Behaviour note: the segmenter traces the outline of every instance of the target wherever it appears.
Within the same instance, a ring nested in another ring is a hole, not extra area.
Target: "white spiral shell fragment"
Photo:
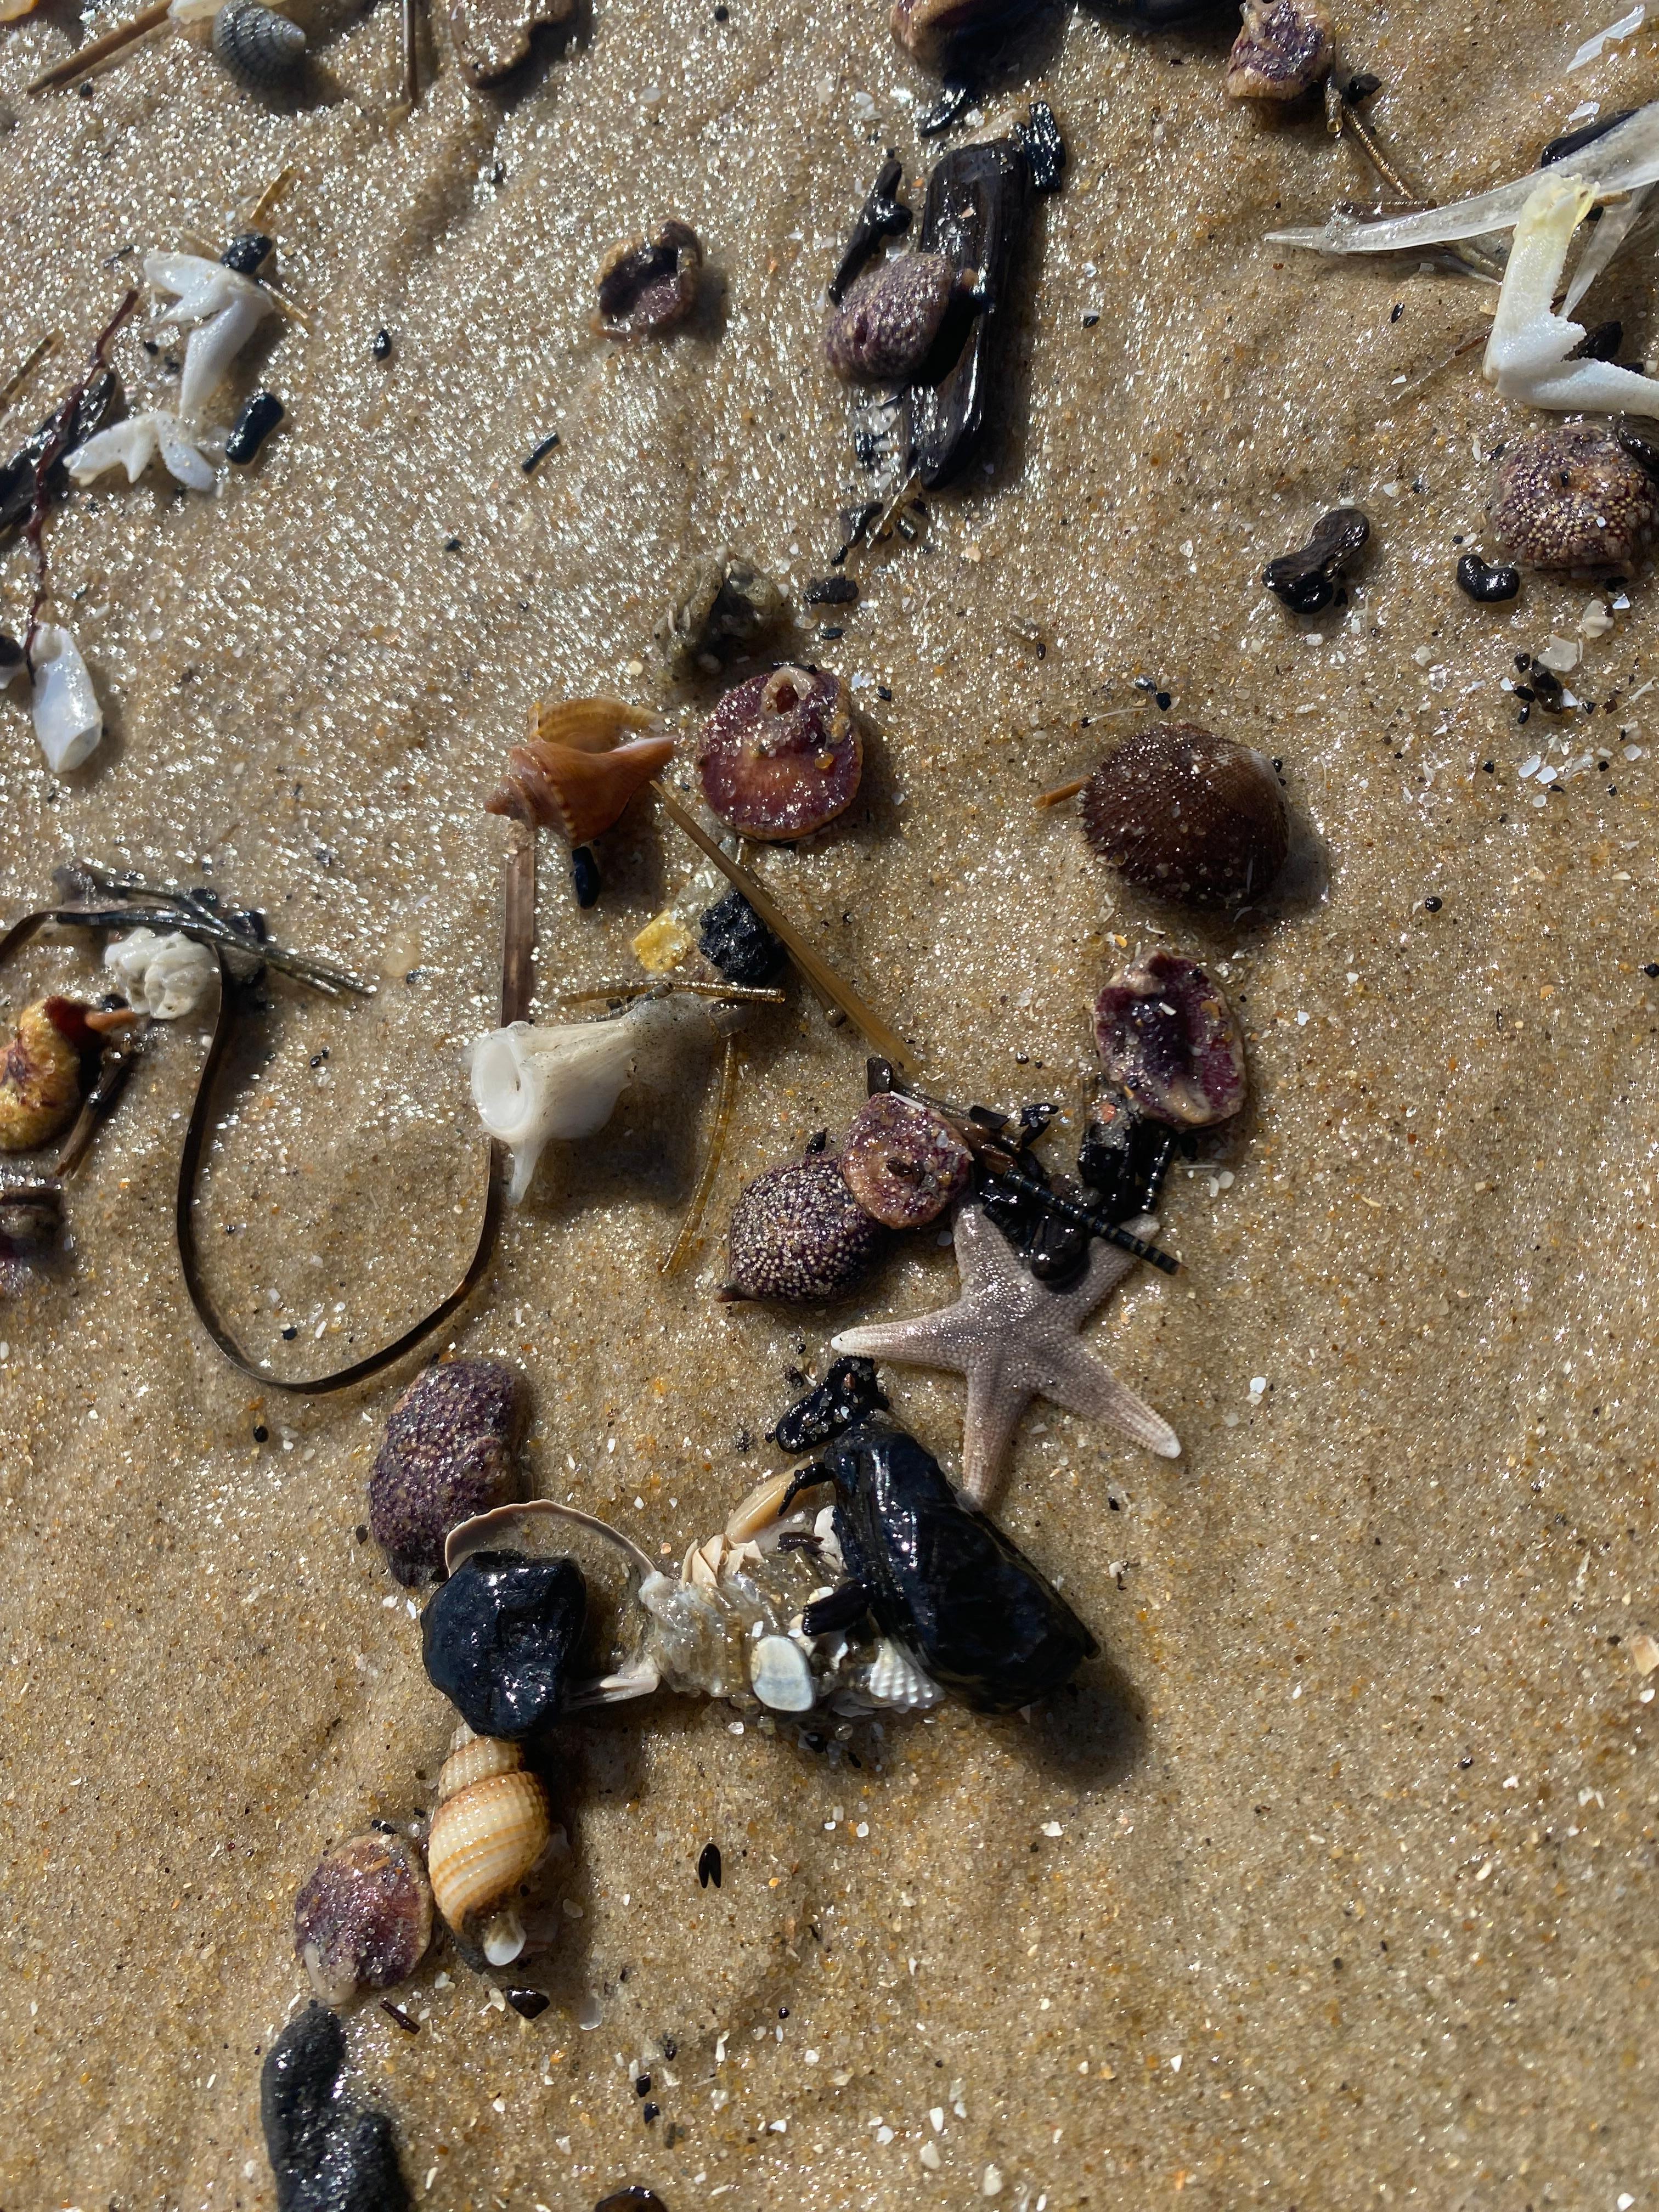
[[[54,773],[64,773],[82,765],[95,750],[103,734],[103,717],[90,674],[70,632],[46,623],[36,631],[33,653],[34,672],[31,710],[35,732],[49,767]]]
[[[104,954],[105,966],[113,971],[113,980],[134,1011],[161,1021],[174,1021],[194,1012],[204,1000],[218,975],[217,960],[206,946],[177,931],[166,936],[142,927],[108,945]]]
[[[925,1711],[942,1702],[945,1694],[908,1649],[890,1638],[883,1637],[877,1644],[873,1656],[866,1664],[852,1668],[847,1674],[847,1686],[867,1704],[906,1711]]]

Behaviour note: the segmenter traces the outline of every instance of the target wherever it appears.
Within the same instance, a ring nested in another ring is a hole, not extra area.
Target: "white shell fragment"
[[[812,1672],[805,1653],[788,1635],[763,1635],[752,1646],[750,1662],[750,1684],[757,1698],[770,1710],[788,1713],[809,1711],[817,1702]]]
[[[33,653],[34,673],[31,709],[35,732],[50,769],[62,774],[84,764],[96,748],[103,733],[103,717],[90,674],[70,632],[58,626],[42,625],[36,633]]]
[[[97,433],[67,459],[66,465],[72,480],[82,485],[113,469],[124,468],[129,483],[135,483],[152,460],[159,458],[174,479],[196,491],[212,492],[216,484],[216,473],[200,441],[200,434],[188,430],[177,416],[163,410],[146,410]]]
[[[1565,66],[1564,74],[1571,75],[1598,58],[1608,45],[1620,42],[1643,27],[1646,15],[1645,0],[1638,0],[1638,4],[1604,29],[1589,38],[1579,46]]]
[[[642,1000],[617,1018],[536,1027],[522,1021],[483,1035],[471,1046],[468,1063],[472,1098],[489,1134],[507,1146],[514,1157],[507,1203],[520,1204],[528,1189],[543,1151],[550,1140],[575,1141],[595,1133],[608,1121],[623,1091],[632,1079],[637,1052],[647,1032],[662,1023],[666,1009],[663,1001]]]
[[[1501,396],[1554,411],[1606,410],[1659,415],[1659,380],[1607,362],[1568,359],[1586,334],[1583,325],[1555,313],[1553,304],[1573,235],[1595,202],[1591,187],[1553,168],[1540,174],[1518,218],[1482,369]]]
[[[944,1693],[905,1646],[885,1636],[879,1640],[868,1666],[854,1669],[848,1677],[848,1686],[870,1704],[906,1711],[926,1711],[943,1701]]]
[[[217,979],[218,967],[213,953],[199,942],[177,932],[165,936],[142,927],[108,945],[104,954],[105,966],[113,971],[115,983],[135,1012],[167,1022],[179,1019],[197,1011]]]

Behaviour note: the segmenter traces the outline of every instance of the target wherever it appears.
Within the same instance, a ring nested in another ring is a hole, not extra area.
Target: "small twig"
[[[44,541],[45,522],[52,502],[52,475],[73,435],[82,399],[93,382],[107,368],[106,353],[117,333],[136,308],[139,299],[137,288],[131,288],[95,340],[87,373],[59,407],[52,431],[37,465],[31,509],[24,534],[35,562],[36,579],[24,644],[24,660],[32,681],[34,673],[32,653],[48,590],[49,571]]]
[[[1351,132],[1379,178],[1399,198],[1430,210],[1438,204],[1432,197],[1418,191],[1407,180],[1356,104],[1349,100],[1334,71],[1326,82],[1327,124],[1333,136],[1340,137]],[[1469,242],[1454,242],[1447,251],[1474,274],[1494,282],[1501,281],[1504,265],[1480,247]]]
[[[647,981],[621,983],[561,993],[560,1004],[576,1005],[618,1000],[633,1000],[653,995],[687,994],[720,1001],[756,1004],[779,1005],[787,1003],[787,994],[780,989],[678,979],[671,981]]]
[[[52,1174],[61,1178],[72,1173],[87,1152],[99,1127],[112,1113],[145,1048],[154,1025],[147,1016],[131,1034],[106,1041],[102,1053],[98,1075],[53,1165]]]
[[[252,204],[246,219],[247,229],[264,231],[268,219],[295,179],[297,171],[293,165],[287,165],[261,192]]]
[[[411,111],[418,103],[419,96],[417,35],[415,0],[401,0],[401,35],[405,102]]]
[[[1091,779],[1088,776],[1082,776],[1070,781],[1054,788],[1037,795],[1033,803],[1040,810],[1047,809],[1064,803],[1075,796],[1085,787]]]
[[[139,15],[95,40],[40,74],[26,88],[30,94],[38,94],[68,83],[128,47],[167,21],[169,12],[169,0],[153,0]]]
[[[537,888],[535,833],[515,826],[514,847],[506,863],[501,1023],[503,1027],[527,1018],[533,1001]]]
[[[702,1240],[702,1225],[723,1156],[731,1119],[741,1054],[736,1036],[728,1036],[726,1041],[715,1114],[706,1157],[689,1207],[672,1248],[659,1263],[659,1273],[665,1277],[675,1273],[685,1263]]]
[[[21,365],[0,388],[0,410],[9,406],[13,398],[37,367],[52,352],[62,338],[61,331],[52,331],[40,340]]]

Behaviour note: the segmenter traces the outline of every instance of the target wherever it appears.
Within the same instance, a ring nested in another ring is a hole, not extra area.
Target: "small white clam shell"
[[[871,1703],[902,1711],[927,1711],[942,1701],[944,1694],[904,1645],[884,1637],[877,1644],[875,1653],[867,1668],[856,1671],[851,1683]]]
[[[63,773],[82,765],[96,748],[103,733],[103,717],[90,674],[69,631],[47,623],[37,630],[33,648],[34,676],[31,709],[35,732],[48,765],[54,773]]]
[[[775,1634],[760,1637],[754,1644],[750,1656],[750,1683],[756,1695],[770,1710],[783,1712],[804,1712],[812,1709],[817,1698],[811,1667],[802,1649],[790,1637]]]

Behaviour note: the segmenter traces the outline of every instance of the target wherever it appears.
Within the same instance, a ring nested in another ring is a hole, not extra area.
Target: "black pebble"
[[[720,1846],[711,1840],[704,1845],[697,1863],[697,1872],[700,1886],[705,1889],[711,1884],[719,1890],[722,1884],[722,1862]]]
[[[584,846],[573,849],[571,866],[572,884],[579,908],[590,908],[597,902],[600,893],[601,881],[596,856],[591,847]]]
[[[889,1402],[880,1388],[873,1360],[851,1355],[836,1360],[822,1382],[789,1408],[768,1434],[783,1453],[793,1455],[817,1449],[875,1409],[887,1407]]]
[[[586,1585],[580,1569],[569,1558],[532,1558],[505,1549],[473,1553],[429,1601],[422,1614],[422,1657],[428,1677],[477,1733],[519,1741],[556,1718],[562,1703],[569,1662],[580,1635],[586,1613]]]
[[[263,1443],[269,1439],[269,1430],[264,1424],[256,1425],[252,1431],[253,1440],[258,1443]]]
[[[647,2102],[643,2105],[641,2117],[646,2124],[649,2125],[659,2117],[661,2108],[653,2102]]]
[[[264,443],[285,416],[283,404],[273,392],[262,391],[251,397],[241,410],[225,445],[226,459],[236,465],[247,465],[256,458]]]
[[[1455,575],[1458,586],[1472,599],[1480,604],[1494,604],[1513,599],[1519,592],[1521,580],[1518,568],[1506,565],[1489,566],[1478,554],[1466,553],[1457,562]]]
[[[283,1327],[281,1332],[282,1338],[287,1341],[295,1340],[298,1333],[297,1328],[295,1325],[290,1324]]]
[[[698,948],[727,981],[742,988],[764,988],[772,984],[782,972],[788,958],[784,947],[739,891],[734,889],[702,915]]]
[[[549,2006],[550,1999],[544,1992],[529,1988],[514,1988],[503,1990],[507,2002],[525,2019],[532,2020],[539,2016]]]
[[[966,109],[973,96],[971,87],[966,82],[946,83],[934,104],[917,113],[916,124],[917,135],[923,137],[939,135],[949,128]]]
[[[635,2083],[635,2094],[642,2099],[648,2096],[652,2087],[650,2075],[647,2074],[636,2077]]]
[[[378,361],[385,360],[391,354],[393,340],[389,329],[382,327],[377,333],[373,342],[372,349],[374,358]]]
[[[1425,911],[1431,913],[1437,913],[1441,910],[1443,902],[1439,896],[1431,896],[1425,898],[1424,904]]]
[[[1052,107],[1041,100],[1031,103],[1028,120],[1011,135],[1025,156],[1030,167],[1033,188],[1041,193],[1059,191],[1067,157],[1066,145]]]
[[[1644,965],[1643,972],[1650,978],[1659,978],[1659,963],[1650,963]]]
[[[640,2185],[632,2185],[609,2195],[595,2207],[595,2212],[666,2212],[666,2209],[659,2197],[652,2191]]]
[[[278,2036],[264,2062],[261,2076],[261,2121],[276,2184],[277,2212],[404,2212],[410,2202],[387,2115],[340,2100],[336,2093],[345,2060],[345,2033],[336,2014],[314,2001]]]
[[[859,599],[859,586],[855,580],[842,574],[810,580],[803,591],[803,602],[808,605],[828,604],[853,604]]]
[[[273,251],[273,240],[267,234],[251,230],[237,235],[220,258],[221,264],[236,273],[250,276],[255,276]]]

